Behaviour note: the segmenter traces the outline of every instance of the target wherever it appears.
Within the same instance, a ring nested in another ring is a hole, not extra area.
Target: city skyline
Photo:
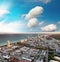
[[[0,33],[24,33],[29,32],[27,33],[32,32],[47,32],[45,33],[51,32],[56,33],[54,32],[59,33],[60,33],[60,27],[59,29],[60,25],[60,2],[59,4],[60,1],[58,0],[32,0],[34,1],[30,0],[17,0],[19,1],[15,0],[0,0]]]

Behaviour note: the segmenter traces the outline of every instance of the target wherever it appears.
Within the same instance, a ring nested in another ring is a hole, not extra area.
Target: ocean
[[[17,42],[20,40],[25,39],[29,36],[32,37],[34,37],[38,35],[39,34],[0,34],[0,46],[5,45],[6,45],[8,40],[12,42],[12,43]]]

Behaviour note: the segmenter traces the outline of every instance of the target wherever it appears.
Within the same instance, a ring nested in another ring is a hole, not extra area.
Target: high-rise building
[[[10,48],[11,47],[11,43],[8,39],[7,43],[7,47]]]

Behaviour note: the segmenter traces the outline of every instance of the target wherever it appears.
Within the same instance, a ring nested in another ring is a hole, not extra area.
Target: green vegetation
[[[55,59],[54,58],[54,53],[53,49],[48,48],[49,51],[48,56],[48,61],[51,60]]]
[[[49,53],[48,58],[48,60],[52,60],[54,56],[54,53]]]

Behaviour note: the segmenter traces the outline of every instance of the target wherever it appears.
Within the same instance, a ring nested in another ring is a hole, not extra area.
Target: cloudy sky
[[[60,0],[0,0],[0,33],[14,33],[29,32],[60,32]]]

